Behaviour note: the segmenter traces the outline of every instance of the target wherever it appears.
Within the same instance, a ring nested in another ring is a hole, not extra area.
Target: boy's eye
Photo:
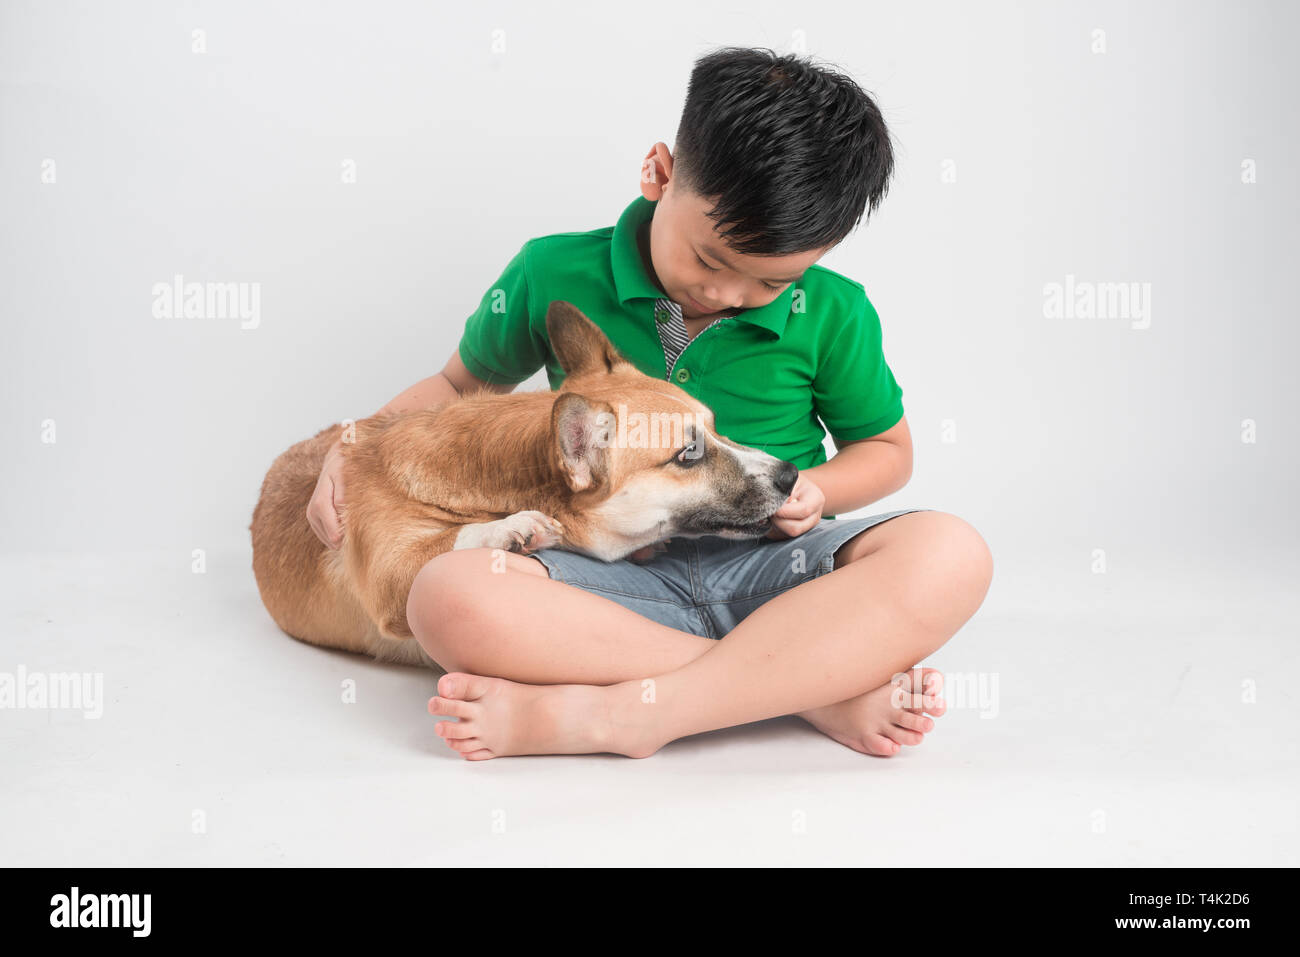
[[[773,291],[779,291],[785,287],[786,283],[778,284],[772,284],[762,280],[761,283],[766,289]],[[696,253],[696,258],[698,263],[711,271],[717,271],[717,267],[712,267],[706,262]]]

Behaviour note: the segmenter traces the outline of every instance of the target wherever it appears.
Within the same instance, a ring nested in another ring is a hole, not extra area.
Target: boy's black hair
[[[766,48],[723,47],[701,57],[695,62],[675,143],[673,177],[676,184],[703,197],[718,197],[709,212],[728,246],[741,254],[786,255],[839,244],[885,197],[894,162],[889,133],[876,103],[849,77],[792,54],[781,56]]]

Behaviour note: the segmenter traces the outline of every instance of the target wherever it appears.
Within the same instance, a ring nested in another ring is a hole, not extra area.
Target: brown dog
[[[344,430],[337,424],[279,455],[265,478],[251,524],[254,572],[264,604],[281,629],[300,640],[408,663],[436,665],[414,640],[406,618],[407,597],[418,570],[433,557],[450,549],[480,547],[524,553],[555,546],[611,561],[671,537],[757,538],[771,528],[770,517],[786,500],[798,475],[794,465],[715,434],[712,411],[671,382],[646,376],[620,355],[602,331],[570,303],[552,302],[546,320],[550,344],[566,376],[560,390],[504,394],[481,391],[424,410],[376,415],[355,423],[355,438],[342,444],[344,542],[336,551],[321,544],[304,517],[327,451]]]

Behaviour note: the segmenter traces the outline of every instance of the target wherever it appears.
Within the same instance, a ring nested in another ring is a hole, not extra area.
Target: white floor
[[[956,704],[923,745],[888,760],[865,758],[790,717],[682,740],[643,762],[609,756],[514,758],[468,764],[443,747],[424,709],[435,675],[305,646],[279,633],[259,604],[245,548],[206,555],[206,573],[194,574],[189,553],[0,558],[4,607],[1,671],[103,673],[102,718],[67,709],[0,709],[0,865],[691,864],[1298,865],[1295,671],[1299,568],[1295,555],[1260,555],[1256,567],[1200,568],[1153,559],[1148,572],[1128,578],[1003,561],[980,614],[929,663],[955,675],[982,675],[997,698]],[[356,703],[343,703],[343,682],[355,681]]]

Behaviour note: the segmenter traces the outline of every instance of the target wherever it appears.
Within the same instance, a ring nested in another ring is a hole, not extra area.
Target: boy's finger
[[[797,523],[789,519],[776,516],[773,516],[772,520],[773,524],[773,529],[769,530],[768,534],[778,538],[787,538],[792,537],[796,534]]]
[[[780,518],[795,522],[809,517],[814,510],[810,502],[798,502],[785,504],[773,514],[773,519]]]

